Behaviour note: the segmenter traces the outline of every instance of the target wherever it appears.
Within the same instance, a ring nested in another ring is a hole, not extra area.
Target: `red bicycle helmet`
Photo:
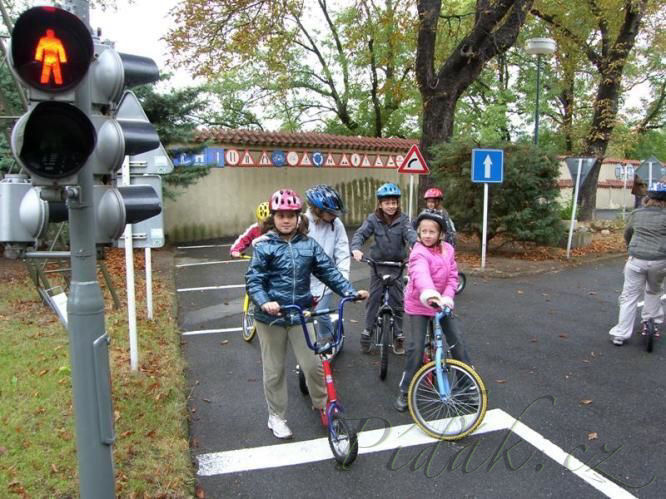
[[[293,190],[287,189],[280,189],[271,196],[270,203],[270,212],[281,211],[296,211],[300,212],[302,209],[302,201],[298,195]]]
[[[438,188],[431,188],[426,191],[424,195],[424,199],[428,199],[432,198],[439,199],[443,199],[443,192]]]

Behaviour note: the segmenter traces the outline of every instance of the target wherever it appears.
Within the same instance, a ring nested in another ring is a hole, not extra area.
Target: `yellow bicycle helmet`
[[[269,217],[270,213],[269,207],[269,203],[267,202],[262,202],[257,206],[256,213],[256,217],[259,222],[262,223]]]

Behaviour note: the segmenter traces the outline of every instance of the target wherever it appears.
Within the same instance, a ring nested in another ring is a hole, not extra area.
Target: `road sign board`
[[[592,157],[570,157],[565,159],[568,168],[572,179],[575,184],[578,168],[579,160],[582,160],[581,169],[580,180],[580,184],[582,185],[596,162],[596,158]]]
[[[653,182],[659,180],[662,176],[666,175],[666,169],[662,163],[654,156],[653,156],[643,161],[642,161],[635,173],[644,181],[647,183],[651,178]],[[651,176],[650,173],[650,167],[651,169]]]
[[[503,182],[503,150],[499,149],[472,149],[472,161],[471,180],[475,183],[499,183]]]
[[[426,162],[416,144],[413,144],[407,155],[401,163],[398,169],[398,173],[409,174],[428,174],[429,172]]]

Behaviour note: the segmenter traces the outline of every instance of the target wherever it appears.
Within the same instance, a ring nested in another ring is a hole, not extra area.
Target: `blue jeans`
[[[332,322],[329,314],[315,317],[317,322],[316,327],[317,339],[321,339],[325,337],[332,337],[333,335]],[[315,312],[323,309],[330,308],[333,301],[333,294],[329,292],[325,294],[318,303]]]

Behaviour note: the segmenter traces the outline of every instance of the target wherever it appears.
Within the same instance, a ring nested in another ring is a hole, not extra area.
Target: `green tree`
[[[487,231],[488,241],[500,234],[510,241],[529,242],[552,245],[559,241],[563,233],[559,212],[557,179],[559,175],[559,161],[555,156],[529,144],[514,144],[498,142],[486,145],[504,150],[504,182],[489,187],[489,213]],[[471,150],[480,144],[467,140],[439,144],[431,149],[432,153],[433,176],[440,185],[444,185],[444,204],[459,230],[473,231],[481,241],[483,213],[483,184],[471,182]]]
[[[514,43],[534,0],[477,0],[472,11],[468,10],[472,2],[451,2],[443,6],[441,0],[417,0],[417,7],[419,15],[416,60],[416,76],[423,104],[422,117],[421,149],[428,158],[430,146],[450,139],[453,135],[456,106],[460,98],[478,78],[488,61],[506,52]]]
[[[212,81],[225,78],[228,71],[237,71],[245,80],[245,91],[262,97],[260,103],[272,118],[279,118],[288,130],[316,121],[328,132],[381,136],[390,135],[405,136],[415,133],[417,123],[413,116],[407,116],[404,110],[414,109],[418,98],[413,82],[414,12],[409,0],[356,0],[352,5],[332,6],[326,1],[285,0],[278,2],[266,0],[213,0],[209,1],[185,0],[173,10],[175,26],[166,37],[181,64]]]
[[[596,203],[596,194],[599,171],[613,134],[617,121],[622,92],[622,81],[626,68],[630,67],[631,53],[636,44],[645,17],[659,11],[658,2],[650,0],[595,0],[573,3],[562,0],[543,0],[535,3],[532,13],[547,24],[553,35],[566,42],[562,47],[573,61],[573,74],[580,77],[575,64],[583,64],[594,84],[591,111],[579,154],[597,158],[597,162],[581,187],[581,202],[580,219],[585,220],[591,219]]]
[[[202,96],[207,89],[203,86],[167,90],[163,93],[158,93],[153,85],[144,85],[134,90],[141,103],[148,118],[156,128],[163,146],[168,149],[178,146],[182,149],[193,150],[199,150],[206,146],[205,142],[193,147],[197,127],[209,123],[210,115],[207,109],[208,104]],[[163,177],[165,182],[164,195],[169,198],[173,199],[177,196],[174,188],[184,188],[196,182],[210,172],[209,167],[176,167],[173,172]],[[161,80],[168,80],[169,75],[163,75]]]

